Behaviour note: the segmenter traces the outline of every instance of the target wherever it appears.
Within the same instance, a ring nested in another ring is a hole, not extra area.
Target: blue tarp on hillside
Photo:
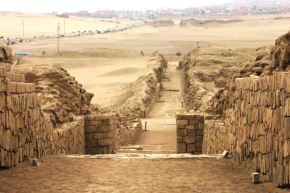
[[[31,54],[24,52],[17,52],[16,51],[15,56],[29,56]]]

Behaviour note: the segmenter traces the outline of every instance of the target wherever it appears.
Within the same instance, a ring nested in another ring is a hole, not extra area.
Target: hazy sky
[[[93,12],[96,10],[108,9],[123,10],[133,10],[148,9],[171,8],[178,8],[195,7],[211,5],[215,4],[219,4],[232,1],[230,0],[0,0],[1,4],[0,7],[0,11],[9,11],[32,12],[50,12],[54,11],[63,12],[69,12],[83,10],[87,10]]]

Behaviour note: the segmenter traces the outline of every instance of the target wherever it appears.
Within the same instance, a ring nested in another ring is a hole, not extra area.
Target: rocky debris
[[[249,61],[245,63],[243,67],[240,71],[240,72],[235,75],[235,77],[247,77],[251,75],[255,75],[259,76],[265,73],[265,70],[269,69],[271,64],[270,55],[269,55],[271,48],[269,47],[262,47],[257,49],[255,55],[251,57]],[[269,70],[267,73],[265,74],[269,74]]]
[[[1,44],[0,45],[0,64],[2,63],[6,63],[13,64],[14,58],[13,52],[11,48],[5,45]]]
[[[288,66],[290,65],[290,30],[288,33],[280,37],[276,40],[275,47],[272,49],[271,54],[271,69],[275,68],[279,70],[284,70],[288,71],[289,70]]]
[[[251,59],[247,62],[244,65],[240,72],[235,74],[232,79],[228,82],[227,87],[217,92],[215,96],[210,100],[210,104],[208,108],[208,111],[213,113],[222,114],[223,110],[227,108],[229,99],[229,92],[235,88],[234,81],[233,83],[234,78],[240,78],[252,76],[266,76],[271,75],[275,72],[280,71],[290,71],[290,31],[288,33],[282,36],[277,39],[274,47],[262,47],[257,49],[255,55],[251,57]]]
[[[42,101],[42,110],[49,114],[54,127],[58,126],[66,122],[70,122],[73,116],[78,115],[83,115],[88,114],[92,111],[97,109],[90,104],[93,94],[87,92],[75,79],[76,78],[70,76],[67,71],[62,68],[55,66],[28,66],[30,67],[20,65],[13,68],[13,72],[21,73],[25,74],[26,82],[36,84],[36,92],[38,92],[41,97]]]
[[[228,82],[230,81],[233,74],[238,73],[242,63],[246,61],[251,50],[252,49],[239,49],[235,50],[231,49],[222,49],[218,48],[214,49],[204,48],[202,49],[197,49],[193,50],[184,56],[184,58],[179,64],[179,68],[181,68],[183,72],[182,82],[183,90],[183,97],[187,108],[196,112],[207,112],[209,102],[215,95],[220,90],[226,87]]]
[[[283,35],[276,40],[275,46],[270,48],[268,47],[264,47],[257,49],[257,51],[256,56],[251,59],[244,66],[241,70],[239,75],[237,76],[240,77],[247,77],[251,75],[264,76],[271,75],[276,71],[289,71],[290,69],[288,66],[290,65],[290,32],[286,33],[288,34]]]

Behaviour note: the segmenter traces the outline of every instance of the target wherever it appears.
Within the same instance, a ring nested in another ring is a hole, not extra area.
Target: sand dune
[[[129,68],[123,68],[115,70],[99,75],[100,76],[123,76],[130,75],[139,71],[139,69],[137,68],[131,67],[127,67]]]

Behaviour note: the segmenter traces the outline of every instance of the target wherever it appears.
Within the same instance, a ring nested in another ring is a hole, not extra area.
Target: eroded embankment
[[[182,80],[184,104],[187,109],[196,112],[208,112],[209,102],[212,98],[218,92],[222,89],[226,87],[228,81],[231,80],[232,75],[239,72],[240,68],[242,67],[242,63],[246,61],[251,53],[252,49],[236,49],[206,48],[199,48],[201,49],[196,49],[188,53],[180,63],[179,66],[182,70]]]
[[[126,131],[126,137],[122,137],[122,134],[117,141],[119,145],[123,145],[134,144],[138,138],[141,133],[140,127],[136,127],[137,131],[132,131],[132,128],[128,128],[127,125],[130,125],[132,121],[137,121],[141,125],[140,118],[146,117],[152,108],[158,98],[160,90],[160,83],[163,73],[164,69],[167,65],[167,61],[165,60],[163,56],[157,52],[152,54],[148,68],[152,69],[152,73],[147,74],[149,75],[142,76],[134,82],[129,85],[131,94],[116,110],[118,117],[120,126],[117,132],[121,133],[122,132]]]

